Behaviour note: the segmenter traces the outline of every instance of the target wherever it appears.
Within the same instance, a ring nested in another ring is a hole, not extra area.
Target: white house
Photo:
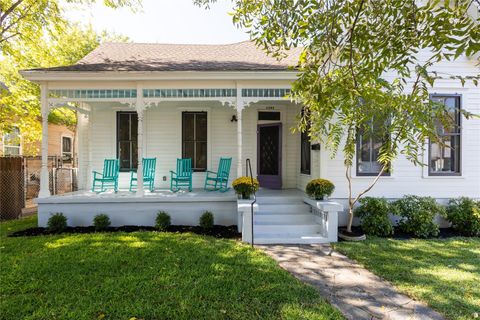
[[[332,200],[345,204],[347,189],[341,153],[332,159],[324,146],[309,142],[307,136],[291,131],[302,108],[285,98],[298,73],[291,67],[296,65],[299,52],[291,52],[288,58],[279,61],[267,56],[249,41],[224,45],[193,45],[110,43],[103,44],[73,66],[22,71],[23,76],[41,85],[41,95],[44,141],[48,141],[47,115],[50,109],[68,104],[78,110],[78,147],[80,191],[70,195],[50,196],[48,190],[48,175],[44,164],[39,205],[39,224],[44,226],[51,212],[62,212],[68,216],[70,224],[89,225],[96,214],[107,213],[116,225],[132,224],[151,225],[158,210],[170,212],[174,224],[197,224],[199,215],[206,210],[212,211],[218,224],[237,224],[239,215],[248,221],[250,206],[238,200],[232,191],[224,193],[203,191],[205,170],[216,171],[220,157],[233,157],[229,184],[237,177],[246,174],[246,159],[250,159],[254,178],[258,177],[262,188],[258,195],[254,231],[258,242],[324,242],[332,239],[337,220],[334,211],[341,211],[340,205],[307,203],[303,200],[303,190],[309,180],[320,177],[333,181],[336,187]],[[426,143],[425,167],[415,167],[402,157],[393,162],[393,174],[381,178],[369,195],[397,198],[409,193],[445,199],[461,196],[480,198],[480,119],[465,120],[458,116],[459,128],[444,138],[453,148],[444,148]],[[432,98],[442,100],[455,111],[461,108],[480,114],[480,89],[468,83],[463,87],[457,80],[439,80],[431,90]],[[375,141],[360,141],[353,180],[356,190],[363,189],[377,169],[375,157]],[[92,170],[102,171],[104,158],[120,160],[119,192],[94,193],[90,191],[92,183]],[[175,170],[176,158],[192,158],[193,171],[193,192],[170,192],[170,170]],[[145,191],[141,183],[135,192],[129,192],[130,171],[140,169],[143,157],[156,157],[155,192]],[[441,62],[434,69],[449,74],[474,75],[479,73],[478,62],[465,58],[452,62]],[[48,144],[43,143],[42,154],[46,160]],[[339,213],[340,224],[345,222],[345,214]]]

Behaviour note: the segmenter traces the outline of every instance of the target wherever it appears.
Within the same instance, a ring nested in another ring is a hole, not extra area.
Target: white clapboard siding
[[[444,199],[462,196],[480,198],[480,118],[468,119],[462,119],[461,177],[428,177],[426,168],[413,166],[405,157],[401,156],[393,163],[393,173],[391,177],[383,177],[378,183],[367,195],[374,196],[381,196],[389,198],[398,198],[409,193],[422,196],[432,196],[439,199]],[[468,82],[464,88],[458,80],[444,79],[436,82],[434,87],[430,89],[430,93],[447,94],[460,94],[462,98],[462,108],[473,113],[480,114],[480,88]],[[326,158],[321,172],[325,172],[324,178],[332,180],[337,187],[332,197],[338,199],[347,199],[348,191],[342,155],[340,151],[335,159]],[[474,75],[480,73],[480,68],[471,60],[463,58],[455,62],[443,62],[431,68],[444,76],[453,75]],[[372,177],[353,177],[353,190],[354,194],[366,188],[371,181]],[[424,52],[419,56],[423,59],[427,58],[428,54]],[[426,153],[424,162],[427,162],[428,157]]]

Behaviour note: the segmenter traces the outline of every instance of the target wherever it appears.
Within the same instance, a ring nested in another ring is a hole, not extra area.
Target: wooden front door
[[[281,189],[282,185],[281,168],[282,140],[282,123],[275,123],[273,124],[259,124],[257,130],[257,174],[260,185],[262,187],[274,189]]]

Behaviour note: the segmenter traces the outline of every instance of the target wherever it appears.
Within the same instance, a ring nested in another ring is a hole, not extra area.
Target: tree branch
[[[0,17],[0,25],[2,25],[7,16],[21,4],[24,0],[18,0],[18,1],[12,4]]]
[[[355,18],[349,32],[350,36],[349,37],[350,51],[349,56],[350,54],[349,61],[349,65],[352,76],[354,83],[355,89],[356,87],[357,89],[358,85],[356,78],[353,67],[353,41],[355,28],[357,23],[364,4],[364,0],[362,0],[357,11]]]

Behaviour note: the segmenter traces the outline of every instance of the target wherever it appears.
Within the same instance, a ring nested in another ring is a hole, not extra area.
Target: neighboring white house
[[[92,170],[101,171],[105,158],[118,158],[121,164],[120,189],[128,189],[131,170],[136,170],[141,157],[157,157],[156,190],[168,189],[170,182],[170,170],[175,170],[176,158],[193,158],[193,188],[203,188],[205,170],[216,170],[220,157],[233,157],[230,180],[246,174],[245,161],[251,159],[253,175],[259,178],[264,194],[263,202],[259,197],[259,212],[305,212],[304,233],[316,234],[318,230],[309,228],[309,208],[301,199],[301,193],[290,190],[275,194],[266,189],[290,189],[303,190],[309,180],[320,177],[333,181],[336,187],[332,199],[344,204],[347,197],[347,186],[341,153],[332,159],[324,146],[309,141],[305,134],[291,133],[302,107],[285,98],[298,74],[292,67],[296,64],[299,52],[294,50],[286,59],[279,61],[266,55],[249,41],[224,45],[190,45],[111,43],[103,44],[73,66],[22,71],[23,76],[42,85],[42,115],[46,116],[51,108],[74,102],[79,114],[78,136],[79,184],[85,192],[66,197],[49,197],[47,185],[43,184],[39,201],[40,224],[45,224],[50,212],[72,212],[72,224],[87,224],[96,213],[105,212],[119,215],[115,223],[151,224],[156,210],[165,208],[173,212],[174,223],[196,223],[201,210],[211,208],[218,209],[218,224],[233,224],[237,222],[237,205],[235,196],[230,192],[223,194],[194,192],[175,197],[164,191],[151,193],[139,188],[136,193],[96,194],[86,192],[91,186]],[[416,167],[401,157],[393,163],[393,173],[380,179],[369,195],[397,198],[409,193],[443,199],[462,196],[480,198],[480,119],[465,120],[458,116],[458,128],[445,134],[445,144],[454,148],[447,148],[426,142],[424,159],[426,167]],[[480,114],[480,89],[467,83],[464,87],[456,80],[439,80],[431,90],[432,98],[441,100],[454,110],[463,109]],[[363,141],[359,138],[354,178],[355,192],[365,187],[377,170],[375,141]],[[479,73],[478,62],[464,58],[454,62],[440,62],[434,69],[448,74],[475,75]],[[258,218],[259,237],[269,233],[278,240],[282,233],[291,233],[287,222],[271,228],[278,216],[270,220]],[[185,205],[186,200],[201,203],[194,208]],[[49,134],[44,120],[44,138]],[[49,149],[44,143],[42,151],[47,155]]]

